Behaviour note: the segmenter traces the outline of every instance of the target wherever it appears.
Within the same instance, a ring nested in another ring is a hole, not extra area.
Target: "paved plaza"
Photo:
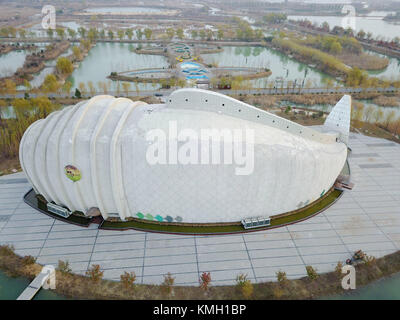
[[[320,272],[333,271],[338,261],[344,262],[355,250],[362,249],[369,255],[379,257],[400,250],[400,145],[389,141],[352,133],[349,142],[352,152],[349,159],[354,189],[346,192],[334,205],[315,217],[300,223],[271,230],[236,235],[214,236],[198,236],[174,235],[134,231],[116,231],[98,230],[96,224],[84,228],[55,220],[24,204],[23,195],[31,188],[22,172],[0,177],[0,244],[13,244],[17,254],[37,257],[37,263],[57,265],[58,260],[68,260],[74,272],[84,274],[87,268],[93,264],[99,264],[104,271],[105,278],[118,280],[123,271],[135,271],[139,283],[160,284],[168,271],[176,278],[175,283],[181,285],[198,285],[199,273],[210,271],[213,285],[233,284],[238,273],[245,273],[254,283],[277,279],[275,273],[280,270],[287,273],[288,278],[298,278],[306,275],[305,266],[310,264]]]

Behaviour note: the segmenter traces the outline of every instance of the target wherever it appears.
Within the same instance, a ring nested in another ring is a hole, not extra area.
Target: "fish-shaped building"
[[[299,209],[316,201],[332,188],[346,161],[350,122],[351,98],[345,94],[327,117],[322,131],[301,125],[219,93],[197,89],[179,89],[168,96],[165,104],[150,104],[104,95],[100,95],[54,112],[44,119],[36,121],[26,131],[20,143],[20,158],[21,166],[36,193],[42,195],[46,200],[70,211],[79,211],[89,216],[93,212],[100,213],[106,219],[111,217],[125,220],[129,217],[165,222],[192,223],[213,223],[236,222],[246,218],[259,216],[266,217]]]

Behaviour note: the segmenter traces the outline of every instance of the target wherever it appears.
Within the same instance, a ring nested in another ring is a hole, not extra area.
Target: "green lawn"
[[[240,225],[214,226],[187,226],[167,225],[150,223],[145,220],[138,221],[115,222],[104,221],[99,228],[102,229],[119,230],[130,229],[134,229],[146,231],[151,231],[171,233],[194,234],[214,234],[235,233],[247,231]],[[338,190],[334,190],[310,207],[289,216],[271,219],[271,225],[263,228],[249,229],[249,231],[254,230],[266,230],[275,227],[281,226],[305,219],[318,213],[336,201],[343,192]],[[83,226],[88,226],[90,223],[90,218],[84,216],[73,214],[67,219],[63,218],[48,211],[45,203],[38,201],[33,190],[32,190],[25,195],[25,201],[32,206],[59,220]]]
[[[156,224],[138,221],[114,222],[104,221],[100,228],[103,229],[134,229],[154,231],[160,232],[194,234],[218,234],[242,232],[246,230],[240,225],[230,226],[184,226],[166,225]],[[343,192],[338,190],[333,190],[332,192],[312,206],[295,214],[285,217],[271,219],[271,226],[263,228],[249,229],[250,230],[265,230],[274,227],[286,225],[309,217],[319,212],[333,203]]]

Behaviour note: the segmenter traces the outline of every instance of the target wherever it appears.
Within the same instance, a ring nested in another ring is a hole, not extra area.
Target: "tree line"
[[[60,105],[54,103],[44,96],[33,98],[14,99],[10,101],[0,100],[0,157],[12,159],[18,156],[19,148],[19,144],[23,134],[30,124],[39,119],[45,118],[51,112],[60,108]],[[9,107],[7,112],[5,112],[5,107]],[[6,113],[9,114],[6,119]]]

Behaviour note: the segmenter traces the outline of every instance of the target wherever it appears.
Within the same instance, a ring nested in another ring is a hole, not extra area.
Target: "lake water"
[[[29,285],[30,281],[24,278],[14,278],[6,276],[3,272],[0,271],[0,300],[16,300],[20,294],[24,291],[27,286]],[[34,300],[62,300],[67,299],[49,290],[41,289],[38,293],[34,298]]]
[[[255,47],[225,46],[223,52],[201,55],[206,63],[214,63],[221,67],[243,67],[268,68],[272,71],[272,75],[268,78],[252,80],[254,87],[266,87],[267,83],[273,81],[281,79],[285,82],[297,80],[297,84],[306,83],[309,79],[314,86],[319,86],[326,82],[327,79],[335,80],[328,75],[293,59],[279,52],[272,49],[260,47]]]
[[[13,75],[17,69],[23,66],[25,60],[26,54],[26,52],[22,50],[17,50],[19,51],[12,51],[8,53],[0,55],[0,77],[4,77]]]
[[[366,50],[367,53],[370,54],[389,59],[389,63],[387,67],[386,68],[382,70],[372,71],[368,71],[369,75],[378,77],[383,79],[390,80],[399,80],[400,78],[400,59],[396,58],[389,57],[385,55],[371,51]]]
[[[391,39],[397,36],[400,37],[400,25],[388,22],[383,20],[382,13],[378,14],[375,12],[376,15],[372,16],[354,17],[355,21],[355,29],[357,32],[363,29],[366,33],[371,32],[374,37],[378,36],[382,37],[386,39]],[[315,22],[319,25],[326,21],[332,29],[335,26],[342,26],[343,17],[335,16],[293,16],[289,15],[288,18],[290,20],[302,20],[306,19],[314,23]]]
[[[112,72],[116,72],[129,71],[134,69],[153,68],[168,68],[168,64],[167,59],[163,56],[153,55],[137,54],[131,51],[131,49],[136,47],[136,44],[118,43],[98,43],[95,47],[91,49],[88,55],[74,71],[69,79],[73,84],[74,87],[78,87],[79,83],[82,82],[87,86],[88,81],[92,81],[97,88],[98,81],[106,82],[110,81],[111,86],[111,90],[115,89],[117,85],[116,81],[111,81],[106,78]],[[149,90],[158,89],[160,85],[153,86],[153,84],[139,84],[139,90]],[[131,82],[131,90],[135,91],[135,84]]]
[[[345,294],[326,297],[326,299],[341,300],[400,300],[400,272],[392,277],[385,279],[380,280],[359,289],[350,292]]]

